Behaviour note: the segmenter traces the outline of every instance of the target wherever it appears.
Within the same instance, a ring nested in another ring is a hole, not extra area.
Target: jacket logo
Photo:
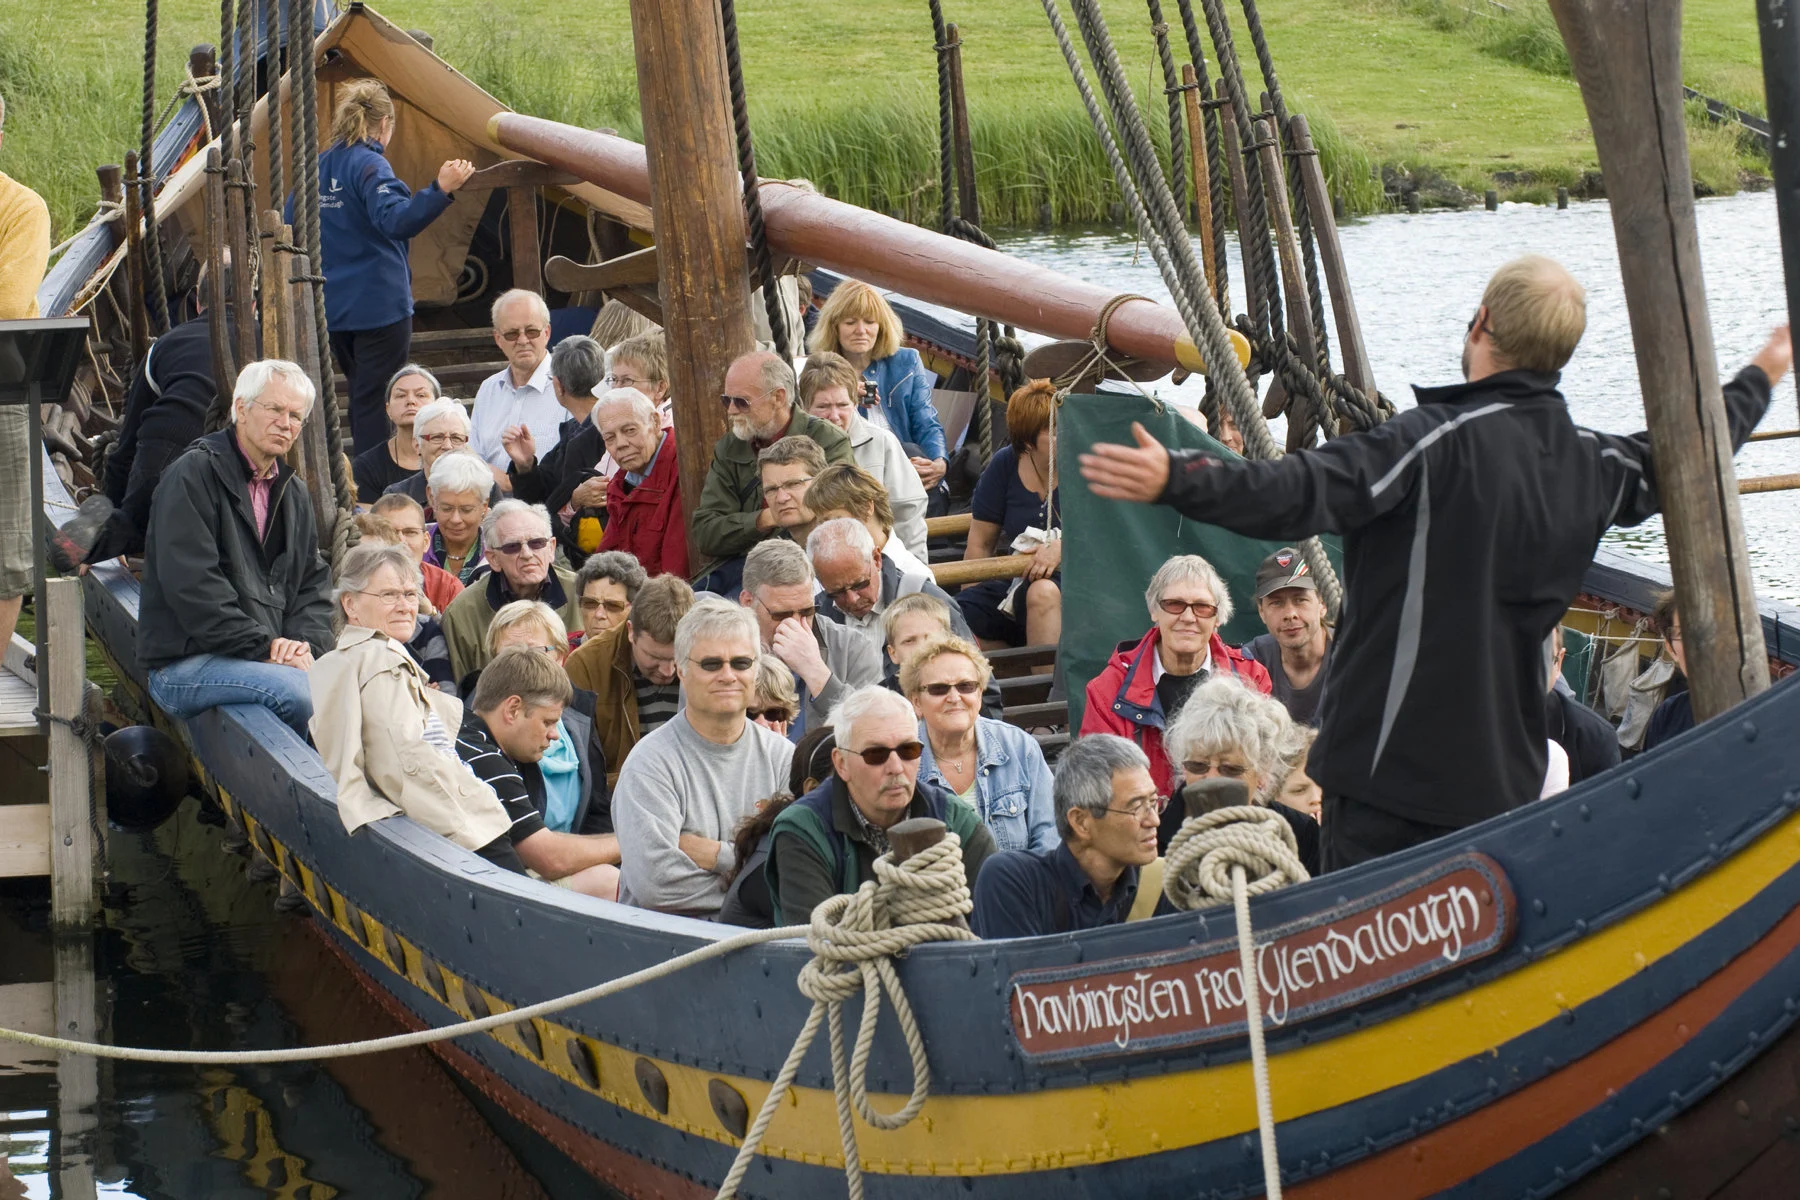
[[[336,193],[341,190],[340,181],[334,177],[330,181],[330,191]]]

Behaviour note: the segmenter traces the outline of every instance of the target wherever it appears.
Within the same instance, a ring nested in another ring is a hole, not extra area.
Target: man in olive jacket
[[[691,542],[702,554],[721,560],[741,557],[758,542],[772,535],[777,528],[772,514],[764,507],[757,453],[785,436],[806,436],[821,446],[829,463],[854,463],[851,442],[836,426],[806,413],[794,403],[797,391],[792,367],[779,355],[756,351],[735,360],[727,371],[724,397],[730,431],[718,440],[699,504],[692,517]]]
[[[146,535],[137,647],[153,702],[181,719],[224,704],[261,704],[304,736],[312,705],[306,671],[332,647],[329,570],[319,554],[315,521],[308,495],[284,460],[314,401],[314,387],[302,369],[289,361],[263,360],[245,366],[234,389],[231,426],[197,441],[168,468],[154,493]]]

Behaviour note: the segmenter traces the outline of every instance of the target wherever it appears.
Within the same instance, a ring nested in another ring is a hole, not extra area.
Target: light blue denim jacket
[[[974,808],[993,835],[999,850],[1049,851],[1060,843],[1053,812],[1053,776],[1035,739],[1027,731],[1002,721],[981,717],[977,719],[977,770]],[[925,745],[917,777],[955,793],[937,766],[923,720],[919,725],[919,739]]]
[[[932,401],[932,391],[938,378],[925,367],[917,350],[903,346],[889,357],[875,360],[862,373],[864,378],[876,384],[886,422],[899,441],[919,445],[928,459],[945,459],[947,455],[946,436]]]

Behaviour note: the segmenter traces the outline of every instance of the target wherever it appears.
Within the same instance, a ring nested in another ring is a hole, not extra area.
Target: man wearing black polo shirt
[[[1057,766],[1054,790],[1056,821],[1063,843],[1048,852],[1005,851],[996,853],[983,865],[975,886],[971,926],[979,936],[988,939],[1044,935],[1105,926],[1173,910],[1160,895],[1160,861],[1157,856],[1158,796],[1144,752],[1126,738],[1097,733],[1070,744]]]
[[[1317,711],[1331,659],[1332,637],[1325,623],[1325,606],[1304,556],[1295,547],[1285,547],[1268,556],[1259,567],[1254,586],[1258,613],[1269,632],[1242,645],[1240,652],[1264,665],[1270,677],[1273,697],[1281,702],[1295,722],[1317,727]]]
[[[543,781],[537,765],[561,736],[561,715],[572,696],[572,686],[554,658],[527,647],[505,648],[483,668],[458,733],[456,752],[474,774],[492,787],[513,822],[508,835],[520,862],[540,877],[576,891],[608,899],[617,899],[619,850],[616,835],[572,835],[547,828],[542,815]]]

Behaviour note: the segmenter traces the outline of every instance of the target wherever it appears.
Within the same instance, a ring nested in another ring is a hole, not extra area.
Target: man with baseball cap
[[[1271,680],[1273,697],[1282,702],[1295,722],[1316,726],[1318,708],[1331,658],[1332,640],[1325,622],[1325,606],[1304,556],[1294,547],[1285,547],[1266,557],[1256,573],[1254,591],[1258,613],[1269,632],[1246,643],[1240,651],[1266,668]]]

